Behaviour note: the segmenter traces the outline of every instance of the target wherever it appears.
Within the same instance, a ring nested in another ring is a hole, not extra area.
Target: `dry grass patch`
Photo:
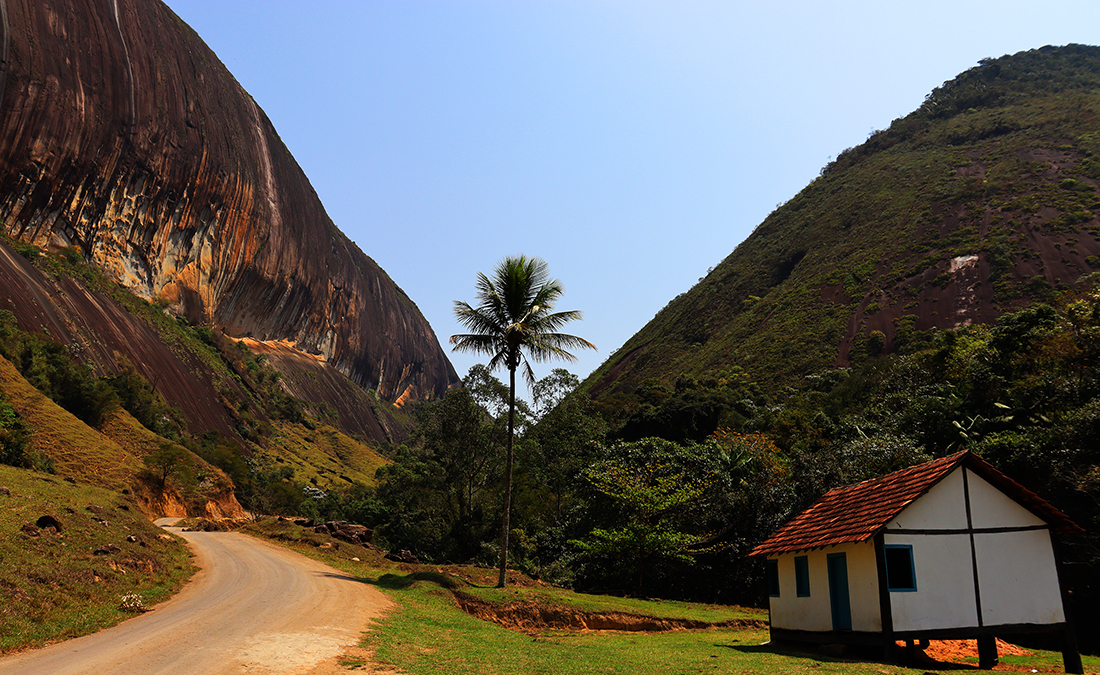
[[[51,459],[58,474],[87,480],[108,488],[121,489],[128,485],[131,477],[142,469],[141,461],[105,435],[90,427],[54,402],[25,380],[10,362],[0,356],[0,387],[7,402],[33,432],[28,439],[34,451]]]
[[[275,422],[277,433],[270,441],[279,449],[277,457],[294,468],[297,479],[311,483],[322,489],[333,487],[347,487],[355,483],[371,486],[376,485],[375,472],[388,461],[370,447],[350,437],[331,426],[319,424],[313,430],[301,425],[284,422]]]

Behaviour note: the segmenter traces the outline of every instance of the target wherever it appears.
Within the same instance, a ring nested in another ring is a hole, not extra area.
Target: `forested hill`
[[[682,376],[754,383],[765,392],[774,392],[822,369],[858,364],[878,354],[913,352],[926,343],[932,331],[995,320],[999,315],[1079,286],[1083,277],[1100,268],[1100,193],[1100,47],[1074,45],[1043,48],[985,61],[931,92],[919,109],[872,134],[863,145],[845,150],[809,185],[767,217],[745,241],[693,288],[674,299],[582,385],[596,400],[625,409],[641,401],[635,394],[642,383],[671,387]]]

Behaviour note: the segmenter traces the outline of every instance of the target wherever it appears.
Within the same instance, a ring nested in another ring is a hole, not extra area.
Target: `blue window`
[[[912,549],[912,545],[885,545],[884,550],[886,562],[887,584],[889,591],[916,591],[917,589]]]
[[[766,562],[766,575],[769,593],[769,597],[780,597],[779,573],[778,566],[778,560],[769,558]]]
[[[808,561],[807,556],[799,556],[794,558],[796,586],[796,595],[799,597],[810,597],[810,591]]]

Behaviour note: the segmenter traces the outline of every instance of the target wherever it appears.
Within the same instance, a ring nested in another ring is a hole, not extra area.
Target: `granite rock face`
[[[0,85],[0,225],[13,238],[51,248],[75,247],[120,283],[146,299],[169,301],[171,309],[193,321],[219,326],[227,335],[291,344],[391,402],[432,398],[459,380],[420,310],[387,275],[331,222],[306,177],[263,112],[195,33],[158,0],[0,0],[2,31]]]

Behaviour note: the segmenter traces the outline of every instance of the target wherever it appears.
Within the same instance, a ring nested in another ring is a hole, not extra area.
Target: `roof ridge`
[[[832,493],[839,491],[848,491],[867,484],[881,481],[912,470],[925,467],[934,463],[944,462],[947,460],[958,461],[968,454],[981,458],[970,450],[966,449],[952,454],[937,458],[932,459],[922,463],[913,465],[879,476],[852,483],[831,488],[822,495],[823,497]]]

